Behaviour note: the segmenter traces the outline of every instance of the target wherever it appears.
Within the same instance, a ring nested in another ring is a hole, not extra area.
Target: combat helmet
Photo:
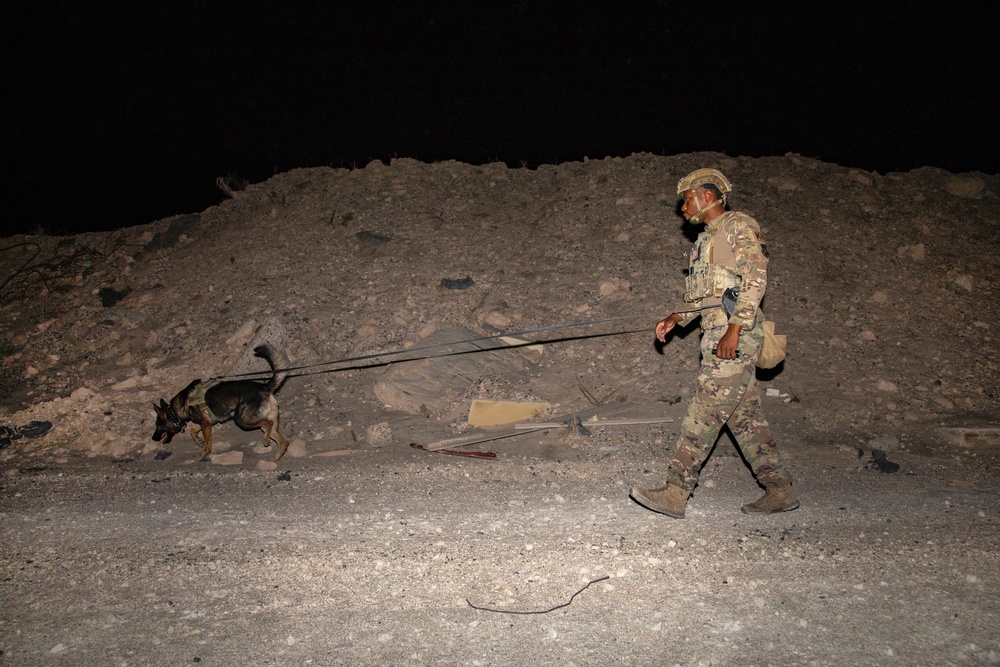
[[[711,168],[704,168],[693,171],[678,181],[677,196],[683,196],[685,192],[695,190],[702,185],[711,185],[719,191],[722,197],[708,207],[702,207],[701,203],[696,197],[695,202],[697,213],[690,218],[691,222],[697,223],[701,222],[702,215],[710,209],[720,205],[725,209],[727,196],[732,190],[732,186],[726,177],[718,170]]]
[[[700,186],[708,184],[715,186],[724,197],[732,190],[732,186],[726,177],[718,170],[711,168],[704,168],[693,171],[678,181],[677,194],[680,197],[685,191],[697,189]]]

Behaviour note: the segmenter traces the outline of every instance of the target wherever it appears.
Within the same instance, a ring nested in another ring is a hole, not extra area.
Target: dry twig
[[[479,606],[475,605],[466,598],[466,602],[474,609],[499,613],[524,615],[543,614],[562,608],[569,606],[577,596],[593,584],[609,579],[607,575],[590,581],[571,596],[567,602],[546,609],[525,611],[523,610],[506,610]]]
[[[598,398],[583,386],[582,382],[577,378],[578,387],[587,400],[593,405],[599,407],[603,405],[623,386],[620,384],[600,398]]]

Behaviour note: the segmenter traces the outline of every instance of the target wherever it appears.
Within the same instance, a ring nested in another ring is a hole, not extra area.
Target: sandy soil
[[[967,665],[999,663],[997,420],[997,177],[925,168],[904,174],[873,174],[796,156],[754,159],[707,153],[666,157],[643,155],[523,169],[403,160],[351,170],[301,169],[251,186],[210,210],[105,234],[6,238],[0,253],[0,416],[7,424],[49,419],[55,427],[43,438],[18,440],[0,452],[0,665],[359,664]],[[649,513],[627,499],[629,485],[659,483],[696,377],[698,331],[683,332],[664,346],[655,346],[649,329],[676,304],[692,233],[676,214],[673,185],[687,170],[718,166],[735,182],[732,205],[759,218],[771,251],[771,281],[764,309],[790,341],[784,366],[762,375],[770,420],[795,477],[802,509],[771,517],[747,517],[738,508],[761,492],[725,435],[716,447],[682,522]],[[275,465],[256,434],[220,425],[212,461],[193,464],[194,445],[183,435],[167,446],[152,441],[153,404],[197,378],[263,369],[248,351],[264,339],[282,347],[295,369],[279,394],[290,453]],[[549,401],[548,418],[599,407],[618,417],[673,419],[665,423],[593,428],[588,436],[557,428],[463,448],[497,453],[494,459],[471,459],[411,448],[474,432],[465,417],[473,398]],[[546,342],[540,355],[516,349],[400,363],[397,352],[435,356],[434,337],[457,326],[477,337],[511,333]],[[386,400],[416,376],[431,396],[416,408]],[[875,459],[883,456],[900,470],[885,473]]]

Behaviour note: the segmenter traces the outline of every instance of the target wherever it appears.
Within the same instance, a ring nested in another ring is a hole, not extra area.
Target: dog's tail
[[[270,366],[273,372],[272,377],[265,387],[270,393],[275,393],[280,387],[286,378],[288,373],[286,369],[288,365],[287,360],[284,355],[279,353],[269,344],[265,343],[256,347],[254,350],[255,355],[266,360]]]

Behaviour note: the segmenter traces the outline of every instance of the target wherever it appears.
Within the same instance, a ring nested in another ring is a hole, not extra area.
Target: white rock
[[[217,465],[238,465],[242,464],[243,458],[243,452],[238,450],[214,454],[210,454],[210,462]]]
[[[294,438],[289,444],[286,455],[293,458],[301,458],[307,456],[308,454],[305,443],[302,439]]]
[[[877,449],[886,452],[898,451],[900,448],[900,442],[899,438],[892,436],[879,436],[869,440],[867,444],[870,449]]]
[[[111,387],[112,389],[118,391],[124,391],[134,389],[139,386],[139,379],[136,377],[132,377],[117,383]]]
[[[898,393],[899,391],[898,386],[890,381],[883,379],[879,379],[877,383],[877,390],[888,393]]]

